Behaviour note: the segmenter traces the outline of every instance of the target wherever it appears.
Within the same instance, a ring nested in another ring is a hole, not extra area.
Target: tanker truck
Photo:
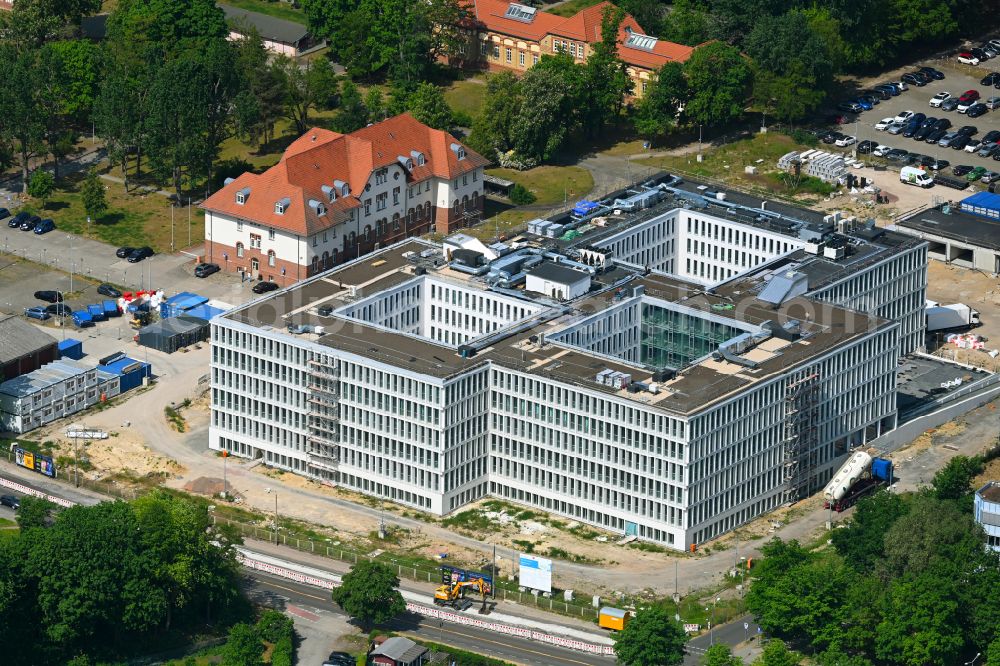
[[[893,471],[892,461],[885,458],[874,457],[863,451],[857,451],[851,455],[833,477],[824,490],[824,507],[839,512],[846,510],[864,496],[874,493],[880,487],[891,484]]]

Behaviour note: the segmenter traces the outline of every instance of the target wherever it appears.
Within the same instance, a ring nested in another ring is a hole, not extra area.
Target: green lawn
[[[148,245],[158,252],[170,252],[171,234],[171,214],[167,198],[157,193],[143,194],[134,188],[127,194],[121,184],[104,180],[109,208],[105,214],[88,225],[79,188],[82,173],[61,180],[56,191],[43,207],[38,201],[28,202],[26,209],[54,220],[59,230],[103,241],[113,245]],[[175,250],[187,246],[188,234],[187,207],[175,209],[174,218]],[[198,208],[191,207],[191,240],[195,245],[204,239],[204,215]],[[114,169],[111,175],[120,176],[120,169]]]
[[[482,78],[477,77],[456,82],[444,90],[444,96],[447,103],[454,111],[466,113],[474,118],[480,113],[484,102],[486,91],[486,85]]]
[[[603,0],[569,0],[558,6],[551,9],[543,9],[543,11],[564,17],[570,17],[582,10],[598,4]]]
[[[283,2],[279,2],[264,0],[227,0],[221,4],[225,4],[243,9],[248,11],[252,11],[291,21],[305,25],[307,21],[306,17],[302,10],[293,8],[290,4]]]
[[[0,518],[0,528],[16,527],[16,521],[11,520],[3,518]]]
[[[486,170],[489,174],[521,184],[535,194],[537,200],[534,205],[539,206],[572,203],[592,190],[594,185],[592,176],[586,169],[575,166],[541,166],[522,171],[500,168]]]

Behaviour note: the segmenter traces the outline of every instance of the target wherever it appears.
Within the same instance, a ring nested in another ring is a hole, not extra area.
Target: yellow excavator
[[[436,589],[434,603],[441,606],[448,606],[462,610],[472,605],[471,600],[466,599],[463,594],[466,587],[472,587],[478,590],[482,597],[483,603],[480,613],[488,613],[487,607],[488,587],[485,581],[479,577],[466,581],[457,582],[451,585],[442,585]]]

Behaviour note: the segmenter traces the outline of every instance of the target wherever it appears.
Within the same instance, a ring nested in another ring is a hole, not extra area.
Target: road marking
[[[504,643],[465,633],[447,629],[440,627],[435,627],[425,622],[424,625],[431,629],[435,629],[441,632],[462,636],[469,639],[485,643],[490,643],[512,649],[517,651],[535,654],[550,659],[555,659],[566,663],[575,664],[579,664],[583,666],[592,666],[588,663],[534,650],[527,648],[522,648],[515,645]],[[466,648],[456,648],[460,650]]]
[[[319,620],[319,616],[300,607],[289,604],[287,607],[289,613],[297,616],[312,622],[315,622]]]
[[[280,585],[272,582],[269,578],[267,584],[271,586],[291,592],[303,596],[308,597],[322,601],[331,601],[331,599],[302,592],[298,590]]]

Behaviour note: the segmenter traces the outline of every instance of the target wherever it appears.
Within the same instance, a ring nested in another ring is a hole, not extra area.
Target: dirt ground
[[[1000,349],[1000,280],[988,274],[968,269],[953,266],[932,259],[928,266],[928,299],[944,304],[961,302],[967,304],[980,312],[982,325],[971,331],[988,339],[985,350],[961,350],[952,345],[945,344],[939,353],[951,358],[994,371],[1000,371],[1000,355],[992,359],[987,352],[996,349]],[[934,347],[938,346],[939,341],[932,341]]]

